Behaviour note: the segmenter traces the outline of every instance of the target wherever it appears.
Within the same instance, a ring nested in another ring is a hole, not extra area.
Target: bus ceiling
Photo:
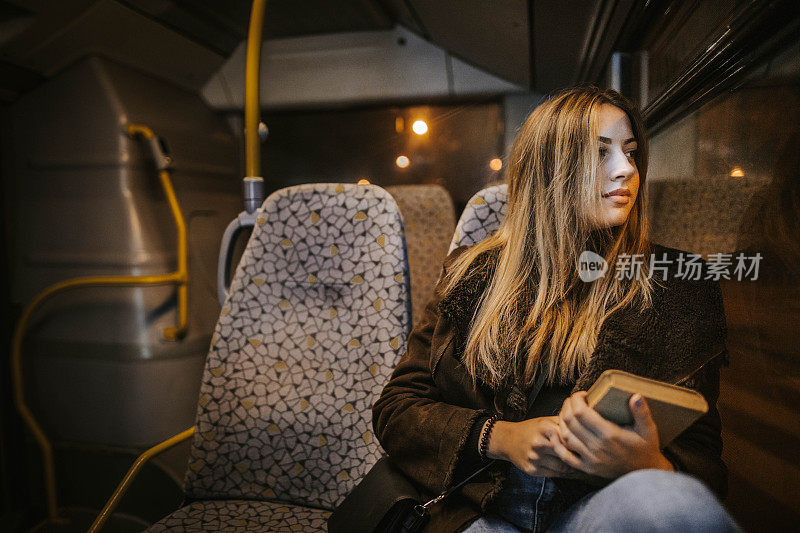
[[[480,0],[336,0],[269,0],[263,40],[350,33],[387,32],[400,27],[444,50],[449,60],[462,61],[518,87],[542,93],[577,82],[592,81],[597,74],[591,65],[605,62],[622,27],[613,21],[624,21],[636,2],[596,2],[589,0],[512,0],[497,3]],[[0,102],[10,102],[86,55],[101,55],[195,91],[200,90],[246,40],[252,0],[207,1],[87,0],[0,0]],[[126,36],[133,34],[140,36],[134,40]]]

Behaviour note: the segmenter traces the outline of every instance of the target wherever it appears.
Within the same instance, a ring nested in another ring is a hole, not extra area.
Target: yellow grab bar
[[[261,177],[260,147],[258,133],[260,106],[259,102],[260,66],[260,59],[262,43],[263,20],[266,8],[266,0],[253,0],[247,40],[245,83],[245,137],[246,177]]]
[[[87,533],[95,533],[101,529],[117,506],[135,477],[147,461],[166,450],[190,438],[195,433],[196,425],[147,450],[138,457],[116,489],[113,494],[91,526]]]
[[[188,317],[188,249],[186,224],[171,181],[169,171],[162,167],[159,171],[159,177],[164,192],[168,200],[177,231],[178,251],[178,260],[177,271],[172,274],[178,278],[174,281],[178,284],[178,306],[179,322],[177,326],[166,328],[163,332],[164,337],[169,340],[174,340],[180,337],[185,333]],[[131,124],[127,126],[127,131],[130,136],[141,135],[148,140],[152,140],[156,138],[152,130],[145,125]],[[161,163],[156,160],[157,166]]]
[[[11,357],[12,377],[15,406],[23,421],[33,434],[41,450],[45,481],[46,501],[48,520],[55,523],[65,522],[58,515],[58,511],[54,459],[51,442],[31,412],[25,400],[22,366],[22,345],[27,326],[35,310],[46,300],[58,292],[77,287],[102,286],[134,286],[176,283],[178,287],[178,326],[164,328],[163,334],[166,339],[175,340],[185,333],[188,320],[188,300],[187,239],[185,222],[172,185],[169,173],[166,169],[160,169],[159,176],[177,227],[178,239],[178,270],[169,274],[138,276],[95,276],[76,278],[56,283],[38,293],[24,309],[14,332]],[[139,134],[149,140],[156,139],[151,129],[141,125],[129,125],[126,132],[132,136]]]
[[[178,326],[164,328],[163,335],[166,340],[175,340],[182,337],[186,332],[188,320],[188,252],[187,231],[184,219],[174,191],[168,170],[160,170],[159,176],[163,189],[168,199],[177,230],[178,251],[177,262],[177,271],[173,273],[177,284],[178,312]]]

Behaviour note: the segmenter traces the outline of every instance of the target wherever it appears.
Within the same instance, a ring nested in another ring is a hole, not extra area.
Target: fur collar
[[[494,273],[499,255],[499,249],[493,249],[480,254],[469,267],[467,273],[445,297],[441,299],[438,305],[438,312],[447,317],[459,333],[465,337],[468,332],[470,323],[477,308],[478,303]],[[463,246],[453,252],[453,255],[459,254],[468,248]]]
[[[718,282],[705,279],[707,264],[703,261],[700,280],[685,280],[677,277],[678,257],[683,251],[653,243],[652,249],[656,259],[667,259],[667,275],[656,274],[664,287],[654,283],[653,306],[645,311],[629,308],[622,309],[609,316],[601,327],[596,346],[589,364],[579,375],[572,391],[587,390],[604,370],[620,369],[654,379],[675,382],[688,375],[708,361],[710,356],[722,353],[722,363],[729,364],[725,347],[726,327],[721,293]],[[499,255],[498,249],[480,254],[470,267],[467,275],[438,304],[438,313],[450,321],[455,329],[456,352],[462,354],[471,321],[481,297],[493,275]],[[496,395],[506,397],[506,403],[514,410],[524,412],[527,406],[527,397],[524,386],[510,378]]]

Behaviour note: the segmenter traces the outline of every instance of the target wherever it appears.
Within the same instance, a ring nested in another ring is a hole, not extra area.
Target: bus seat
[[[470,198],[459,220],[451,242],[449,252],[462,245],[472,245],[481,241],[497,230],[506,212],[508,191],[507,184],[489,186],[479,191]]]
[[[433,290],[440,274],[441,266],[448,252],[448,246],[455,227],[455,212],[452,200],[447,190],[438,185],[403,185],[386,187],[386,190],[393,196],[399,207],[403,218],[410,265],[412,313],[412,320],[414,324],[422,318],[425,306],[433,295]]]
[[[737,178],[726,177],[713,179],[654,180],[647,183],[650,239],[661,244],[700,255],[707,259],[711,253],[733,253],[747,236],[742,234],[742,223],[747,209],[754,197],[763,193],[770,183],[770,179],[757,177],[745,177]]]
[[[408,264],[401,215],[390,194],[375,185],[313,184],[285,188],[272,194],[257,213],[257,223],[238,266],[212,338],[200,392],[194,437],[185,479],[186,505],[147,529],[152,532],[183,530],[267,531],[283,530],[325,531],[327,517],[383,453],[372,431],[371,408],[404,350],[410,330],[410,297]]]

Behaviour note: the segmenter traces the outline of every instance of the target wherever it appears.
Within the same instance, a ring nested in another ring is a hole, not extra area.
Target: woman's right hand
[[[559,458],[554,450],[552,441],[547,432],[552,431],[553,439],[557,439],[559,430],[559,416],[550,416],[530,419],[519,422],[497,421],[492,428],[487,450],[487,457],[494,459],[500,459],[510,461],[523,471],[530,475],[550,477],[579,477],[581,473],[565,463]]]

